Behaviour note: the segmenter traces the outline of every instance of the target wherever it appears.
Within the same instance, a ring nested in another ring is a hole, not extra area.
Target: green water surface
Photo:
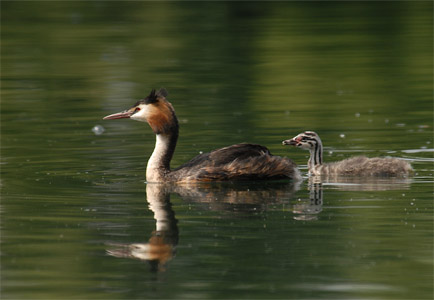
[[[431,1],[366,2],[235,2],[1,1],[1,299],[387,299],[433,299],[433,5]],[[180,137],[172,166],[178,166],[200,153],[244,141],[266,145],[273,154],[290,157],[298,164],[304,176],[303,183],[273,182],[219,183],[195,186],[154,186],[145,182],[145,168],[156,139],[147,124],[126,120],[103,121],[101,117],[127,108],[156,88],[166,87],[181,124]],[[308,152],[282,146],[280,142],[306,130],[317,130],[325,145],[325,161],[335,161],[356,155],[401,157],[411,163],[416,173],[407,179],[337,178],[319,181],[309,180],[306,166]],[[97,124],[105,130],[101,135],[91,131]]]

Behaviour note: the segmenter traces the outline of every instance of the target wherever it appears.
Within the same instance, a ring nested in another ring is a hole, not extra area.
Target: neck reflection
[[[107,250],[107,254],[115,257],[124,258],[133,258],[146,261],[151,265],[151,271],[156,272],[165,270],[167,264],[175,255],[179,237],[179,232],[177,224],[177,220],[170,201],[170,194],[167,188],[164,184],[147,184],[146,192],[149,208],[154,214],[154,218],[156,221],[156,229],[151,232],[151,236],[147,243],[117,244],[111,245],[115,248]]]

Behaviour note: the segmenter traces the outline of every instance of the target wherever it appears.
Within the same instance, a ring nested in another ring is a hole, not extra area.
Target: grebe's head
[[[316,133],[312,131],[307,131],[302,133],[301,133],[294,137],[294,138],[287,140],[285,140],[281,143],[284,145],[290,145],[298,147],[307,150],[315,149],[319,143],[321,145],[321,141],[317,133]]]
[[[130,108],[121,112],[109,115],[103,118],[104,120],[115,119],[129,118],[137,121],[146,122],[150,125],[155,134],[171,133],[178,128],[178,122],[173,107],[166,99],[168,94],[165,89],[161,89],[158,91],[152,90],[150,94],[145,98],[138,101]]]

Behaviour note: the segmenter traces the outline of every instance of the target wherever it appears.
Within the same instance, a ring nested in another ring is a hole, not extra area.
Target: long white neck
[[[322,165],[323,161],[323,149],[321,141],[318,139],[317,141],[316,139],[315,147],[311,148],[310,151],[310,157],[308,161],[308,168],[311,174],[315,166],[317,166]]]
[[[156,142],[154,150],[148,162],[146,172],[146,178],[147,182],[161,182],[165,181],[166,176],[170,171],[170,163],[175,149],[178,136],[177,134],[156,134]]]

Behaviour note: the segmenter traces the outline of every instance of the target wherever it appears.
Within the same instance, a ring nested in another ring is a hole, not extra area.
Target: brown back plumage
[[[277,156],[273,156],[267,148],[259,145],[249,144],[237,144],[197,156],[187,163],[174,170],[169,174],[173,181],[215,181],[238,180],[285,179],[292,179],[299,180],[301,177],[295,163],[290,159]]]

